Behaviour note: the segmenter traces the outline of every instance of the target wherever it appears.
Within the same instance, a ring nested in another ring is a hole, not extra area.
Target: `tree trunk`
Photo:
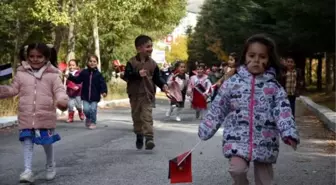
[[[68,44],[67,55],[66,60],[67,62],[72,59],[75,59],[75,36],[74,32],[75,26],[74,20],[75,12],[75,5],[74,1],[75,0],[71,1],[70,10],[69,14],[71,18],[69,25],[68,38]]]
[[[54,49],[55,47],[57,54],[61,46],[63,40],[64,34],[63,35],[64,31],[64,27],[62,26],[56,26],[54,30]]]
[[[331,92],[332,90],[332,75],[331,77],[332,73],[332,60],[331,62],[332,58],[331,55],[329,53],[325,53],[326,63],[326,75],[325,73],[326,77],[325,75],[326,79],[326,92]]]
[[[15,33],[16,31],[15,43],[15,47],[13,55],[13,66],[12,66],[14,70],[13,71],[13,76],[15,73],[17,68],[18,60],[17,54],[19,50],[19,42],[20,36],[19,38],[20,34],[19,35],[20,31],[20,21],[17,17],[16,22],[16,28]]]
[[[318,91],[322,90],[322,57],[320,54],[318,57],[317,75],[317,90],[320,90]]]
[[[335,53],[333,53],[332,57],[331,55],[332,62],[331,62],[333,66],[332,65],[333,75],[333,89],[332,87],[333,91],[335,91],[336,83],[336,64]]]
[[[98,58],[98,66],[97,66],[99,70],[100,71],[101,71],[101,67],[100,54],[99,39],[98,24],[97,16],[95,16],[93,20],[93,35],[95,50],[95,54]]]
[[[308,82],[310,86],[312,83],[312,63],[313,59],[311,58],[309,59],[308,68]]]

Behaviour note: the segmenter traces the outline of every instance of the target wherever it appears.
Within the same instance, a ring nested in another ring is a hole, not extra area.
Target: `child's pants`
[[[96,124],[97,110],[97,104],[98,104],[97,102],[93,102],[83,101],[83,105],[85,117],[86,117],[88,123],[89,122],[95,124]]]
[[[136,134],[142,134],[146,137],[153,137],[153,127],[152,106],[152,102],[148,100],[147,96],[143,95],[145,96],[130,97],[130,101],[131,107],[132,116],[134,132]]]
[[[33,151],[34,144],[30,138],[25,138],[23,142],[22,141],[23,148],[24,160],[24,164],[25,170],[30,171],[32,171],[32,167]],[[52,166],[54,163],[54,158],[53,145],[51,144],[49,145],[42,145],[44,149],[46,156],[47,166]]]
[[[232,157],[230,160],[229,172],[234,181],[233,185],[249,185],[249,182],[247,178],[247,174],[249,167],[247,161],[239,157]],[[272,164],[254,162],[254,167],[255,185],[272,185],[273,179],[273,171]]]
[[[73,112],[74,111],[74,107],[76,107],[77,110],[81,110],[82,108],[82,104],[81,97],[79,96],[75,96],[77,97],[70,97],[69,99],[68,106],[68,110],[69,112]]]

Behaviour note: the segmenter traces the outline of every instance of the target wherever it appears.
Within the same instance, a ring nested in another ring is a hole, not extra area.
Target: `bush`
[[[108,84],[108,94],[106,98],[103,99],[105,100],[113,100],[118,99],[127,98],[126,87],[126,82],[118,78],[119,79],[112,79]],[[19,98],[17,97],[12,97],[14,98],[0,99],[0,117],[7,116],[13,116],[17,114],[18,102]]]

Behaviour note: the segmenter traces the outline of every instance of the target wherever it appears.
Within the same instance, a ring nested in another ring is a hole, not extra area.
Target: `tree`
[[[185,61],[188,59],[187,46],[187,37],[183,36],[179,36],[181,37],[177,37],[173,43],[171,45],[170,52],[168,48],[168,50],[166,50],[166,61],[171,63],[177,60],[180,60]]]

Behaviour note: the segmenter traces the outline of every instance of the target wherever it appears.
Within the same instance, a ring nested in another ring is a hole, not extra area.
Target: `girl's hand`
[[[297,148],[297,142],[294,140],[290,138],[285,138],[284,142],[288,145],[290,145],[295,151]]]
[[[104,93],[101,95],[105,98],[107,95],[108,94]]]
[[[63,102],[57,102],[57,105],[56,103],[57,108],[61,110],[62,111],[66,111],[68,107],[68,104],[62,101]]]
[[[80,87],[76,86],[75,85],[74,90],[78,90],[79,88]]]

